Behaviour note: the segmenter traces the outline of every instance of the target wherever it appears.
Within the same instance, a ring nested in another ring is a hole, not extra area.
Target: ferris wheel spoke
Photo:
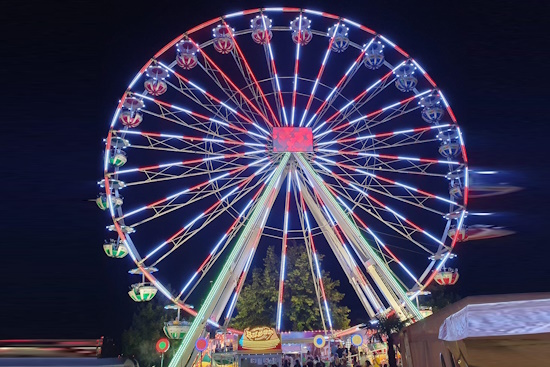
[[[179,119],[177,113],[182,112],[194,119],[199,124],[205,126],[209,126],[204,122],[213,123],[226,129],[231,134],[230,130],[245,134],[257,141],[258,139],[267,140],[266,136],[258,134],[244,128],[239,127],[231,123],[227,123],[187,109],[156,99],[135,93],[139,97],[153,101],[159,108],[160,112],[160,117],[164,117],[166,115]],[[193,125],[184,123],[187,127],[191,127]],[[143,111],[149,111],[144,109]]]
[[[345,117],[338,119],[336,118],[350,107],[354,107],[349,111],[358,111],[361,107],[380,93],[385,90],[387,86],[391,84],[392,81],[388,82],[390,76],[392,75],[393,71],[390,71],[368,87],[362,92],[356,96],[339,109],[332,115],[316,127],[315,127],[314,131],[318,131],[328,124],[329,129],[330,131],[330,126],[337,124],[348,117],[350,113],[342,115]]]
[[[262,112],[237,86],[205,52],[204,49],[200,49],[199,46],[193,41],[189,38],[190,41],[193,42],[199,50],[204,59],[204,63],[198,63],[201,67],[212,80],[227,94],[226,90],[221,83],[217,75],[219,74],[227,85],[232,92],[236,93],[243,99],[244,103],[258,114],[266,123],[269,127],[270,122],[268,118]],[[241,109],[242,111],[242,104],[240,104]]]
[[[229,158],[243,155],[250,156],[258,154],[265,154],[265,144],[238,141],[225,138],[207,138],[191,136],[185,136],[161,133],[153,133],[130,130],[126,131],[114,131],[113,137],[132,137],[132,141],[128,141],[129,145],[128,149],[154,150],[195,155],[196,154],[208,156],[207,160],[211,159],[215,160],[225,156]],[[252,148],[245,152],[239,151],[244,146]],[[118,169],[119,173],[127,170]]]
[[[246,122],[251,124],[255,124],[253,120],[246,116],[242,113],[236,110],[236,108],[230,106],[219,99],[187,78],[178,73],[171,68],[167,66],[162,63],[158,63],[166,69],[173,73],[177,78],[181,87],[176,86],[171,83],[167,83],[170,85],[181,93],[187,96],[191,95],[195,97],[193,100],[198,104],[205,106],[204,105],[199,98],[194,95],[193,90],[197,90],[204,96],[209,100],[215,102],[210,104],[211,109],[218,111],[221,107],[226,111],[228,111],[242,120]],[[224,116],[223,120],[229,123],[228,116]]]
[[[445,178],[447,174],[442,172],[439,168],[452,166],[459,167],[463,165],[459,162],[455,161],[447,161],[424,158],[404,157],[374,153],[367,153],[362,151],[340,150],[342,151],[326,149],[328,150],[319,150],[323,153],[318,156],[322,158],[333,158],[337,157],[341,159],[339,163],[348,163],[358,167],[374,171],[411,175],[418,175],[436,178]],[[407,163],[407,166],[402,166]]]
[[[267,108],[276,126],[280,126],[281,125],[265,95],[246,58],[238,44],[237,40],[233,32],[224,19],[223,21],[224,25],[229,29],[229,34],[234,44],[236,52],[236,54],[234,50],[232,53],[236,62],[238,65],[242,75],[246,79],[251,79],[257,90],[253,90],[253,95],[259,94],[264,105],[263,107]],[[266,122],[271,129],[274,125],[267,120]],[[246,75],[243,71],[242,65],[244,64]],[[259,103],[257,96],[256,99]],[[246,77],[247,74],[249,78]]]
[[[391,186],[384,185],[374,179],[367,183],[363,175],[362,177],[365,181],[358,180],[349,173],[345,172],[347,179],[346,183],[348,184],[350,188],[344,186],[339,183],[339,186],[344,190],[354,190],[360,193],[364,193],[368,191],[382,195],[390,198],[428,211],[441,217],[443,217],[446,213],[442,212],[427,205],[426,204],[428,197],[420,197],[414,195],[407,190],[408,195],[394,193],[390,190]],[[360,199],[359,195],[356,199]]]
[[[177,298],[181,298],[184,293],[198,276],[201,275],[200,277],[185,298],[189,296],[197,285],[220,256],[231,241],[244,225],[248,218],[248,214],[252,212],[255,201],[261,193],[266,185],[266,183],[269,179],[269,175],[266,180],[262,181],[260,187],[256,192],[252,198],[239,213],[227,231],[223,235],[206,258],[202,263],[197,270],[185,284],[185,285],[180,292]]]
[[[395,148],[399,146],[437,141],[438,139],[434,137],[422,140],[421,138],[429,131],[449,126],[447,123],[446,125],[430,126],[418,128],[399,130],[391,132],[356,136],[317,143],[318,148],[335,144],[339,144],[343,145],[348,149],[357,143],[370,141],[373,143],[369,146],[364,146],[360,148],[365,151],[371,151],[380,149]],[[393,143],[391,142],[393,138],[401,139]]]
[[[386,123],[413,111],[417,110],[419,108],[417,105],[412,108],[407,110],[407,108],[413,100],[430,92],[429,90],[414,96],[392,104],[354,119],[336,126],[316,135],[316,138],[319,139],[330,133],[338,133],[337,137],[347,132],[348,136],[355,135],[367,130],[369,130],[381,124]],[[356,129],[350,133],[346,131],[351,127]],[[356,123],[364,120],[366,123],[362,125],[362,126]],[[380,120],[375,120],[376,117],[380,117],[385,116]],[[385,115],[383,114],[389,111],[389,114]]]
[[[247,165],[209,179],[200,183],[196,185],[185,189],[169,196],[163,199],[161,199],[129,212],[124,214],[120,219],[124,219],[141,212],[152,208],[169,201],[182,195],[190,193],[208,186],[214,183],[218,180],[226,178],[246,170],[247,168],[258,165],[267,160],[267,158],[263,158]],[[257,171],[252,175],[255,175],[259,172]],[[264,169],[265,165],[259,169]]]
[[[180,116],[162,107],[160,107],[158,112],[152,111],[145,109],[141,111],[148,115],[173,124],[194,130],[213,137],[214,138],[225,139],[229,136],[231,140],[243,142],[240,136],[235,132],[226,130],[227,132],[222,134],[221,135],[217,129],[212,129],[212,127],[219,127],[213,124],[204,123],[201,121],[195,120],[195,122],[191,123]],[[168,134],[167,138],[163,141],[165,142],[172,139],[173,134]],[[155,135],[143,135],[149,139],[155,138]],[[257,144],[265,143],[255,140]],[[124,130],[127,132],[133,130]]]
[[[300,49],[303,35],[302,30],[302,22],[303,16],[300,11],[299,22],[298,33],[296,45],[295,62],[293,78],[293,86],[291,108],[291,118],[290,124],[292,127],[294,123],[296,104],[296,95],[298,84],[299,63],[300,53]]]
[[[285,107],[280,84],[279,77],[277,72],[273,50],[270,37],[267,37],[267,42],[264,43],[264,52],[268,68],[272,82],[272,86],[273,90],[277,95],[275,98],[278,105],[279,113],[279,120],[284,120],[285,125],[288,125],[288,119]],[[266,19],[267,17],[261,13],[262,24],[262,28],[263,32],[268,32],[270,31],[268,27]]]
[[[369,201],[373,201],[382,208],[393,215],[401,224],[405,223],[409,225],[413,230],[423,234],[431,239],[441,246],[445,245],[442,241],[438,239],[433,235],[396,211],[375,198],[359,187],[351,181],[331,171],[326,167],[316,162],[316,164],[322,168],[326,172],[331,174],[335,178],[349,186],[354,190],[362,194],[363,197]],[[317,171],[317,173],[321,173],[321,171]],[[401,226],[405,229],[404,225]]]
[[[299,126],[301,127],[303,125],[308,113],[308,112],[315,97],[315,94],[321,78],[323,74],[331,52],[334,41],[335,35],[336,37],[337,32],[333,32],[332,36],[330,38],[329,44],[327,49],[325,52],[323,60],[311,91],[304,111],[300,120]],[[339,27],[341,23],[340,19],[335,27]]]
[[[435,199],[458,207],[458,203],[445,198],[411,186],[398,181],[392,180],[387,178],[380,175],[374,174],[364,170],[358,167],[345,164],[326,159],[326,158],[319,157],[319,159],[331,165],[336,166],[342,169],[345,169],[373,178],[379,182],[384,182],[385,184],[389,184],[393,186],[397,186],[410,192],[414,192],[417,194],[422,195],[428,198]]]
[[[414,244],[427,254],[434,256],[435,252],[426,247],[426,246],[413,238],[411,234],[414,234],[414,228],[405,226],[402,222],[389,222],[382,213],[383,212],[392,214],[383,208],[377,207],[368,201],[358,200],[358,196],[354,197],[342,186],[337,186],[327,183],[327,185],[337,198],[342,197],[350,201],[354,208],[358,208],[371,216],[392,230],[402,238],[407,240]],[[346,208],[349,213],[354,216],[355,211],[351,208],[341,199],[339,199],[340,203]],[[366,197],[363,195],[359,195],[360,200],[361,199]]]
[[[138,222],[126,224],[133,228],[134,228],[171,213],[207,198],[214,195],[219,196],[222,190],[226,190],[237,186],[237,188],[244,183],[246,183],[249,178],[243,178],[239,180],[235,180],[225,183],[222,187],[214,189],[205,189],[196,193],[186,201],[184,203],[174,204],[175,199],[164,205],[159,205],[151,208],[154,212],[150,216],[143,219]]]
[[[403,65],[406,61],[403,61],[370,86],[337,111],[317,128],[318,129],[322,126],[328,123],[332,125],[336,125],[335,127],[329,130],[337,131],[348,126],[349,123],[344,124],[344,126],[337,125],[350,117],[349,116],[355,111],[359,111],[366,104],[392,84],[395,79],[396,78],[390,79],[390,76],[394,74],[399,67]],[[381,112],[409,102],[409,101],[414,99],[427,93],[428,92],[423,92],[412,97],[389,106],[375,112]],[[353,105],[353,109],[349,109],[347,108]],[[341,117],[336,120],[334,119],[339,116]],[[374,41],[374,38],[367,47]],[[347,112],[342,114],[345,110]],[[371,91],[375,88],[373,92]],[[371,114],[375,115],[376,113]]]
[[[183,162],[176,162],[172,164],[164,164],[143,168],[138,171],[146,176],[141,180],[134,180],[125,182],[125,186],[128,187],[146,184],[151,184],[171,180],[187,179],[193,177],[202,176],[221,173],[228,176],[241,171],[248,166],[242,164],[239,159],[235,159],[226,161],[221,161],[220,166],[210,170],[206,165],[209,161],[206,159],[199,164],[190,166],[181,164]],[[176,173],[168,172],[175,167],[185,170],[181,173]],[[250,159],[259,159],[256,157],[250,157]],[[160,165],[162,169],[156,170]],[[263,158],[264,162],[267,158]]]
[[[168,244],[172,244],[172,247],[158,258],[151,266],[157,265],[211,223],[216,218],[225,213],[257,186],[269,176],[272,170],[264,173],[262,177],[252,187],[248,187],[248,184],[253,181],[254,176],[249,177],[246,181],[221,198],[166,240],[149,253],[142,261],[146,260],[162,249]],[[202,220],[200,226],[192,230],[194,224]],[[227,199],[236,193],[238,194],[230,201]],[[227,201],[226,205],[223,204]]]
[[[289,209],[291,185],[292,181],[292,176],[291,172],[288,172],[287,177],[287,184],[285,200],[283,230],[281,259],[279,279],[278,298],[277,308],[276,325],[276,329],[279,333],[281,329],[282,310],[284,290],[284,285],[286,265],[286,255],[287,245],[288,231]]]
[[[321,293],[322,298],[327,320],[328,322],[330,331],[333,332],[333,325],[330,310],[327,299],[318,258],[317,251],[315,246],[311,228],[311,226],[306,205],[303,196],[301,188],[303,184],[300,183],[300,179],[297,170],[294,170],[295,180],[295,188],[294,192],[299,194],[299,200],[295,197],[296,207],[300,218],[300,222],[304,236],[304,242],[311,250],[313,257],[313,261],[315,265],[315,273],[312,267],[312,278],[316,280],[316,291]],[[319,305],[322,320],[324,326],[325,324],[321,305]]]
[[[386,107],[385,111],[380,112],[380,110],[376,111],[378,116],[373,119],[364,120],[366,123],[362,125],[360,124],[354,125],[360,119],[355,119],[338,126],[334,130],[326,132],[337,132],[336,138],[346,138],[356,134],[360,134],[366,130],[370,131],[379,125],[386,124],[391,121],[395,120],[419,109],[420,109],[420,106],[414,104],[412,108],[407,109],[412,100],[411,98],[400,105],[395,104],[390,108]],[[383,115],[383,112],[386,112],[389,111],[388,115]],[[375,118],[383,116],[381,119]],[[353,127],[352,131],[348,130]],[[404,102],[402,101],[398,103]]]
[[[323,169],[315,171],[319,174],[323,173],[325,176],[329,176],[335,178],[356,191],[360,192],[365,199],[375,203],[384,210],[392,214],[401,225],[403,229],[408,232],[403,223],[405,223],[411,227],[408,228],[423,234],[441,246],[446,246],[443,242],[430,233],[385,204],[355,185],[353,182],[333,172],[329,169],[321,164],[315,162],[316,165]],[[328,184],[325,182],[326,185],[334,188],[333,186]],[[374,208],[374,205],[369,205]],[[409,234],[409,238],[412,239],[412,238]]]
[[[327,157],[332,156],[338,156],[343,155],[353,157],[350,159],[363,158],[374,158],[381,162],[385,161],[394,162],[406,162],[416,166],[419,163],[429,165],[435,165],[439,164],[444,165],[461,165],[462,163],[457,161],[415,157],[407,156],[402,156],[373,153],[366,153],[361,150],[350,150],[342,149],[338,150],[326,149],[319,149],[318,152],[325,153],[327,154],[319,154],[319,156]]]
[[[208,162],[215,161],[222,161],[227,160],[221,166],[216,169],[219,171],[225,171],[230,170],[236,167],[241,167],[243,163],[237,163],[237,158],[259,159],[259,157],[255,155],[264,151],[249,151],[251,152],[241,153],[218,155],[183,161],[179,161],[154,165],[119,170],[106,174],[109,176],[120,175],[139,172],[147,175],[147,181],[133,181],[128,183],[127,186],[135,185],[141,183],[148,183],[157,176],[155,175],[176,178],[184,178],[186,173],[180,174],[171,174],[166,172],[168,169],[176,167],[189,170],[188,172],[195,170],[199,172],[206,173],[211,172],[208,167],[201,167]]]
[[[336,85],[331,91],[327,97],[315,112],[308,122],[306,123],[306,127],[312,126],[314,129],[318,123],[329,109],[339,93],[339,91],[345,87],[347,83],[353,76],[359,68],[362,60],[366,51],[366,48],[364,48],[359,55],[348,69],[344,75],[339,81]]]

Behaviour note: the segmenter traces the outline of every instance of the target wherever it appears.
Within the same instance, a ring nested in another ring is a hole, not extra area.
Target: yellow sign
[[[256,327],[254,328],[247,328],[243,331],[243,335],[240,341],[239,345],[240,349],[253,350],[281,349],[281,340],[277,334],[275,329],[268,327]]]

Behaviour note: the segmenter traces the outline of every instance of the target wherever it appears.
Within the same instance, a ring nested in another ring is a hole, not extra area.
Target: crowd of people
[[[308,351],[303,362],[299,359],[293,360],[291,356],[284,356],[282,363],[282,367],[349,367],[351,364],[351,367],[387,367],[386,364],[379,365],[377,361],[372,362],[365,358],[365,362],[361,364],[360,352],[357,347],[352,345],[349,349],[341,344],[332,344],[330,359],[327,363],[322,362],[319,355],[313,355]]]

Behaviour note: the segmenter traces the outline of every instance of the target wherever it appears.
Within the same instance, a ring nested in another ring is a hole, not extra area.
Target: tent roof
[[[550,298],[545,299],[474,304],[467,305],[459,311],[447,317],[439,329],[439,339],[449,341],[455,341],[473,337],[487,337],[550,333]]]

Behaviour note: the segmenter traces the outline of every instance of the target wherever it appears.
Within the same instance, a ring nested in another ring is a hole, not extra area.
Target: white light
[[[396,45],[385,37],[381,35],[380,34],[380,38],[389,44],[393,47],[395,48]]]
[[[313,14],[321,16],[323,15],[323,12],[312,10],[310,10],[304,9],[304,12],[307,13]]]
[[[134,77],[134,78],[130,84],[129,83],[128,89],[130,90],[132,89],[134,85],[140,77],[143,74],[139,73]]]
[[[350,20],[346,18],[343,18],[343,19],[345,22],[350,24],[358,28],[361,28],[361,25],[358,23]]]
[[[224,16],[224,18],[229,18],[241,15],[245,14],[244,13],[243,11],[238,11],[240,12],[231,13]]]

